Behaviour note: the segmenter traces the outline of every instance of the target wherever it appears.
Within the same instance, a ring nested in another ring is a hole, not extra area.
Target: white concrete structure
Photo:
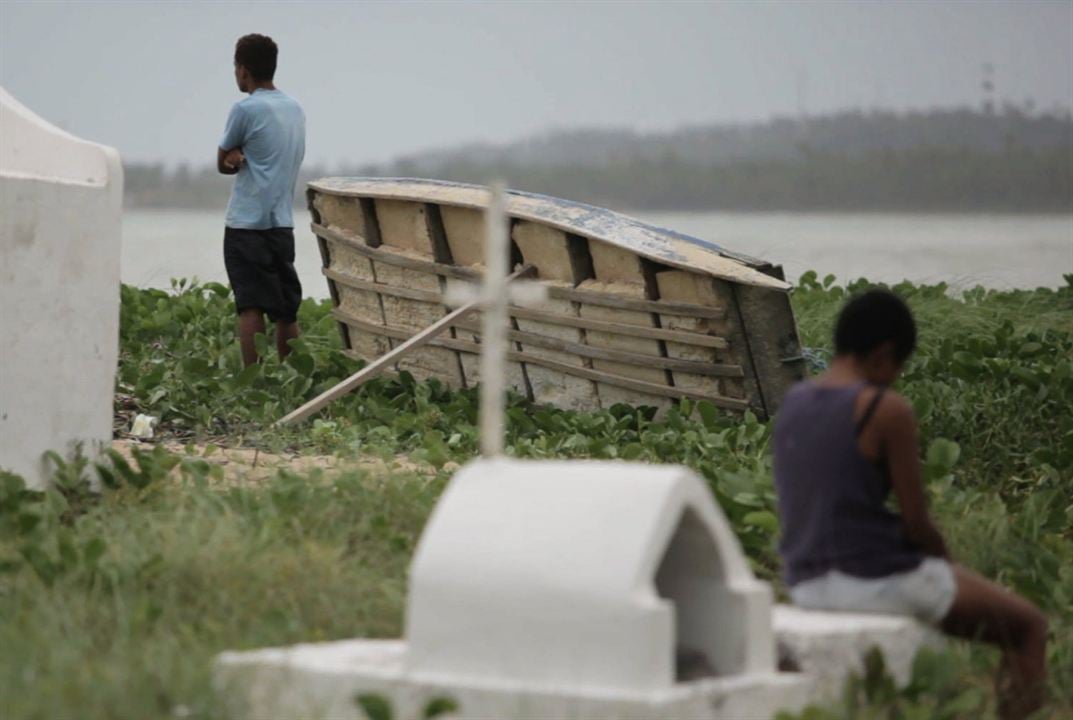
[[[455,475],[427,525],[412,564],[406,623],[407,642],[356,641],[247,653],[225,653],[218,662],[218,680],[240,716],[361,717],[349,700],[358,692],[378,692],[393,698],[400,710],[445,693],[459,702],[465,718],[720,718],[769,717],[780,708],[799,708],[811,695],[811,683],[802,675],[776,673],[769,587],[752,576],[736,538],[702,480],[686,468],[623,463],[579,462],[528,462],[494,459],[472,462]]]
[[[789,663],[811,678],[814,683],[814,691],[817,699],[834,700],[840,696],[845,678],[852,673],[860,674],[864,671],[863,660],[874,647],[882,652],[887,670],[900,687],[908,683],[916,654],[922,647],[939,648],[945,643],[938,631],[911,618],[893,615],[810,611],[790,606],[777,606],[773,614],[773,625],[778,643],[780,663]]]
[[[407,626],[410,647],[408,665],[415,674],[513,680],[562,688],[665,689],[675,683],[675,648],[701,653],[719,676],[771,673],[774,668],[770,588],[752,577],[733,533],[701,480],[681,466],[585,462],[524,462],[500,460],[471,463],[458,472],[430,519],[412,564]]]
[[[0,467],[23,476],[32,487],[42,488],[49,474],[41,454],[49,449],[65,454],[80,445],[89,456],[112,437],[112,400],[118,352],[120,233],[123,171],[116,150],[81,140],[50,125],[0,89],[0,339]]]

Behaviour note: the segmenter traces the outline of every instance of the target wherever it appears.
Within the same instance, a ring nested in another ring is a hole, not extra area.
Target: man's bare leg
[[[256,333],[265,333],[265,322],[263,312],[257,308],[248,308],[239,312],[239,343],[244,366],[249,366],[259,361],[255,340]]]
[[[286,323],[276,322],[276,343],[279,356],[281,360],[287,357],[292,350],[287,341],[299,337],[300,331],[297,321]]]
[[[1048,626],[1046,616],[1029,601],[959,565],[953,565],[957,586],[957,597],[942,624],[943,631],[955,636],[985,641],[999,646],[1003,654],[996,681],[1000,718],[1025,718],[1044,704],[1046,689],[1046,645]]]

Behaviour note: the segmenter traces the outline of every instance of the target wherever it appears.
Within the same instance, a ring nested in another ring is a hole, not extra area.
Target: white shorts
[[[789,590],[794,604],[806,609],[880,613],[909,615],[928,623],[937,624],[946,616],[956,597],[957,587],[953,570],[946,560],[939,558],[926,558],[919,566],[911,571],[874,579],[854,577],[834,569],[819,577],[802,582]]]

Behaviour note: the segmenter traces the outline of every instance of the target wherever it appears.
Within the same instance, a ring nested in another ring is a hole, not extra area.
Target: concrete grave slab
[[[918,651],[923,648],[939,649],[946,643],[937,630],[910,617],[878,614],[814,611],[780,604],[774,610],[772,619],[781,663],[790,663],[815,681],[815,692],[818,699],[833,701],[839,697],[846,677],[851,673],[862,674],[864,659],[874,647],[882,651],[887,669],[898,684],[904,687],[910,679],[913,661]]]
[[[801,708],[809,701],[809,684],[792,674],[703,679],[652,692],[594,688],[587,690],[534,687],[525,683],[448,678],[414,677],[405,672],[406,642],[395,640],[352,640],[243,652],[226,652],[217,657],[214,683],[229,716],[239,718],[307,718],[319,720],[368,720],[353,699],[360,694],[377,694],[390,699],[396,718],[420,718],[429,701],[449,697],[460,709],[449,716],[454,720],[733,720],[773,718],[780,710]]]
[[[426,526],[411,568],[405,642],[355,641],[221,655],[217,663],[216,682],[241,714],[280,713],[305,716],[358,717],[350,699],[358,692],[381,692],[404,714],[436,695],[459,701],[461,718],[710,718],[770,717],[778,709],[799,709],[811,695],[811,683],[804,675],[776,673],[769,587],[752,576],[733,533],[702,480],[684,467],[598,462],[526,462],[500,459],[475,461],[458,471]]]

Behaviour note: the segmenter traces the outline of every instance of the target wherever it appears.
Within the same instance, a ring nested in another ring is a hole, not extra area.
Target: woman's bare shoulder
[[[872,413],[872,422],[883,425],[893,424],[898,425],[908,424],[915,426],[915,414],[911,402],[903,395],[892,388],[873,385],[866,385],[861,391],[856,400],[855,407],[855,416],[859,419],[876,400],[876,396],[882,394]]]
[[[877,426],[889,431],[915,432],[916,424],[915,412],[912,403],[902,394],[892,389],[886,389],[876,411]]]

